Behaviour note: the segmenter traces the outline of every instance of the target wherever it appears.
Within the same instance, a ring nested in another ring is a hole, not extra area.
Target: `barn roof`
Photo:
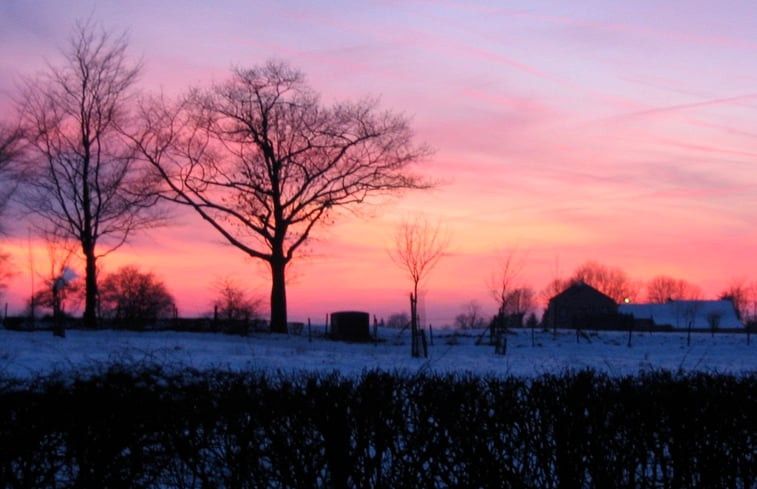
[[[738,318],[733,303],[729,300],[672,300],[665,303],[623,304],[618,307],[620,313],[633,315],[636,319],[652,319],[657,326],[668,325],[674,328],[687,328],[690,321],[693,328],[710,328],[710,319],[714,316],[719,316],[718,328],[733,328],[744,327]]]
[[[551,298],[551,300],[573,300],[576,298],[583,298],[590,296],[603,299],[613,303],[615,302],[612,298],[586,283],[582,281],[578,281],[573,283],[563,291]]]

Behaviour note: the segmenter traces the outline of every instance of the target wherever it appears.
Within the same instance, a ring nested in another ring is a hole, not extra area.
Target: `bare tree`
[[[630,280],[620,268],[606,266],[596,262],[590,261],[578,267],[569,280],[569,283],[575,283],[581,281],[591,286],[620,303],[627,299],[634,300],[638,292],[638,286]]]
[[[414,144],[407,118],[379,110],[373,100],[325,106],[305,82],[303,74],[283,63],[270,62],[251,69],[236,69],[228,81],[206,90],[193,90],[175,106],[154,99],[143,107],[144,129],[133,137],[147,161],[152,164],[167,186],[166,199],[193,209],[231,244],[250,256],[268,263],[271,273],[271,330],[287,332],[286,268],[299,253],[318,225],[329,223],[339,208],[353,208],[372,196],[429,186],[422,180],[408,172],[409,166],[428,154],[427,148]]]
[[[26,80],[17,102],[17,109],[31,149],[24,169],[27,176],[21,203],[40,218],[40,228],[66,233],[79,244],[85,260],[85,298],[84,325],[91,328],[96,322],[97,287],[96,274],[97,260],[125,243],[134,231],[161,222],[153,206],[157,200],[151,180],[137,166],[136,153],[120,131],[130,123],[131,93],[140,71],[140,64],[130,61],[127,55],[127,39],[125,35],[115,36],[86,22],[75,27],[61,66],[49,65],[46,73]]]
[[[483,315],[481,306],[477,301],[473,300],[463,305],[463,311],[455,317],[455,327],[459,329],[476,329],[486,327],[486,321]]]
[[[744,280],[735,280],[718,296],[722,299],[731,300],[740,319],[745,323],[757,321],[757,282],[747,282]]]
[[[406,270],[412,281],[413,287],[410,298],[411,354],[414,358],[420,356],[420,345],[419,338],[422,332],[419,324],[418,303],[418,294],[420,285],[444,254],[449,244],[449,239],[439,223],[432,224],[426,217],[417,216],[413,219],[404,221],[398,229],[395,238],[395,247],[390,253],[391,257],[398,265]],[[427,354],[424,342],[424,356]]]
[[[449,245],[449,238],[439,223],[431,223],[426,217],[417,216],[412,219],[404,221],[399,227],[395,236],[395,247],[390,253],[393,260],[408,273],[412,281],[413,287],[412,291],[414,298],[418,297],[419,286],[444,255]]]
[[[14,175],[12,171],[13,167],[18,164],[24,148],[24,134],[20,127],[11,127],[0,123],[0,214],[2,213],[13,194],[18,180],[18,175]],[[4,229],[0,226],[0,232]]]
[[[175,303],[164,282],[156,277],[152,272],[143,272],[133,265],[127,265],[104,277],[101,286],[101,306],[105,316],[114,320],[116,324],[128,328],[141,329],[161,318],[171,317],[175,310]]]
[[[534,308],[534,301],[535,293],[530,287],[523,286],[525,287],[518,287],[512,290],[505,296],[501,306],[501,310],[504,315],[524,315]]]
[[[508,315],[517,314],[524,314],[534,306],[535,294],[531,288],[523,284],[521,276],[525,263],[525,258],[516,251],[511,250],[503,253],[498,267],[496,267],[489,281],[489,289],[498,307],[498,315],[501,319]]]
[[[1,297],[7,287],[8,281],[12,278],[13,274],[12,269],[10,263],[10,254],[0,252],[0,295]]]
[[[216,294],[213,304],[214,310],[214,315],[218,318],[232,321],[253,319],[257,317],[262,309],[260,300],[253,298],[249,292],[233,280],[227,277],[217,282],[214,287]]]
[[[541,299],[546,303],[548,303],[550,299],[566,290],[571,284],[570,280],[558,278],[553,278],[547,285],[540,293]]]
[[[701,290],[696,286],[682,279],[676,279],[668,276],[660,275],[650,280],[647,284],[647,301],[653,303],[663,303],[669,300],[686,300],[693,299],[701,295]]]
[[[65,335],[62,319],[65,312],[66,302],[70,299],[82,294],[77,275],[74,271],[71,261],[75,252],[75,244],[66,234],[52,233],[45,233],[44,239],[47,250],[49,268],[47,275],[42,277],[45,284],[48,301],[41,300],[37,297],[33,297],[31,307],[35,306],[35,301],[52,309],[55,330],[58,335]]]
[[[389,316],[386,322],[386,327],[391,328],[398,329],[402,329],[407,327],[410,323],[410,317],[407,312],[403,311],[403,312],[394,313]]]

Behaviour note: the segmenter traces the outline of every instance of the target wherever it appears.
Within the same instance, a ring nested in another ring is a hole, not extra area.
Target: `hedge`
[[[543,376],[533,379],[467,375],[411,375],[371,370],[356,378],[334,374],[207,371],[168,371],[158,366],[113,365],[95,373],[57,374],[31,379],[0,378],[0,480],[6,488],[412,488],[425,487],[582,488],[757,488],[757,377],[660,371],[618,378],[588,370]]]

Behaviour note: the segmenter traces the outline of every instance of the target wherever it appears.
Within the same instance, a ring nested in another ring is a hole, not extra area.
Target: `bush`
[[[164,283],[148,272],[141,272],[136,266],[124,266],[114,273],[107,275],[100,285],[100,292],[102,313],[105,318],[114,320],[115,325],[130,328],[142,329],[146,326],[155,322],[159,319],[170,317],[175,314],[175,306],[173,297],[169,294]]]
[[[186,370],[167,372],[156,366],[117,365],[95,374],[25,380],[0,378],[0,478],[7,487],[168,487],[172,488],[231,487],[492,487],[554,488],[717,487],[752,489],[757,483],[755,421],[757,406],[757,377],[655,372],[633,377],[615,378],[589,371],[543,376],[533,380],[466,375],[414,376],[374,371],[352,379],[333,374],[274,375],[265,373]]]

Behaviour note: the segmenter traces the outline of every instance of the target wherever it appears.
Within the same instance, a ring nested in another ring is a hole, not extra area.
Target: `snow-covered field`
[[[530,330],[520,330],[509,336],[506,356],[495,355],[494,346],[475,344],[480,331],[436,332],[427,358],[410,358],[409,334],[387,329],[378,329],[379,343],[361,344],[328,341],[317,331],[310,342],[307,336],[256,334],[248,337],[214,334],[166,332],[90,331],[70,330],[64,339],[54,337],[50,332],[19,332],[0,330],[0,374],[26,377],[53,371],[96,367],[113,362],[154,362],[169,368],[203,368],[217,367],[229,369],[302,370],[328,372],[336,370],[349,376],[370,369],[402,370],[410,373],[422,371],[441,372],[470,372],[484,374],[531,376],[574,369],[592,368],[613,375],[635,374],[645,370],[662,369],[744,374],[757,374],[757,337],[748,346],[746,334],[708,333],[693,333],[688,346],[686,333],[635,333],[629,348],[627,332],[591,332],[577,343],[574,331],[561,331],[555,336],[550,332],[537,331],[533,343]]]

